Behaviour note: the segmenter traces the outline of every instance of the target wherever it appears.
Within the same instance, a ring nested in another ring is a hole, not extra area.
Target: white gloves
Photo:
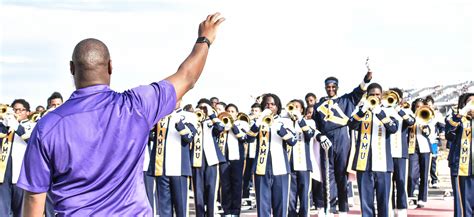
[[[18,121],[15,117],[14,115],[10,114],[4,116],[4,124],[9,127],[11,127],[9,128],[16,131],[17,130],[19,126],[19,122]]]
[[[370,101],[369,103],[366,99],[363,103],[363,105],[361,109],[362,112],[365,113],[371,108]]]
[[[462,116],[466,116],[469,111],[473,109],[471,105],[472,105],[470,100],[469,102],[467,102],[465,106],[460,110],[459,109],[459,114]]]
[[[332,142],[324,135],[321,135],[320,138],[320,144],[323,149],[327,150],[332,146]]]
[[[381,107],[382,106],[378,105],[374,107],[372,111],[374,115],[375,114],[379,114],[381,111]]]

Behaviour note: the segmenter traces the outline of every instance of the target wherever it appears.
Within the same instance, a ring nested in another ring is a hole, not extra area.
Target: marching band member
[[[252,175],[252,166],[254,161],[256,150],[256,141],[252,141],[254,142],[247,142],[245,165],[243,179],[243,193],[242,197],[245,198],[249,198],[250,196],[250,183]],[[262,111],[259,103],[254,103],[251,107],[251,111],[249,116],[252,122],[259,116]],[[247,200],[247,205],[251,205],[251,201]]]
[[[400,217],[407,216],[408,201],[407,200],[407,182],[406,178],[407,174],[408,142],[408,133],[409,127],[413,126],[415,122],[412,111],[407,108],[403,108],[402,106],[405,101],[403,101],[403,92],[397,88],[391,88],[388,93],[389,93],[387,100],[383,101],[386,106],[385,112],[391,117],[397,120],[398,124],[396,132],[390,135],[391,152],[393,160],[393,174],[392,181],[396,188],[392,192],[392,207],[397,215]],[[392,101],[394,102],[387,102]]]
[[[474,200],[471,194],[474,190],[474,168],[473,164],[474,160],[473,148],[473,138],[472,134],[474,121],[474,93],[467,93],[459,96],[458,114],[454,114],[446,120],[446,138],[453,141],[450,153],[450,162],[451,176],[453,185],[454,197],[454,216],[473,216]]]
[[[231,115],[224,118],[229,122],[227,123],[223,120],[225,127],[219,138],[219,147],[222,147],[222,151],[225,157],[226,161],[219,166],[220,171],[221,195],[221,205],[224,211],[224,216],[240,216],[242,193],[242,180],[245,154],[244,156],[244,143],[246,143],[247,138],[246,133],[249,129],[248,123],[237,119],[237,116],[239,111],[236,105],[231,103],[226,106],[226,113],[222,113],[220,114]],[[248,125],[245,128],[244,125]]]
[[[277,95],[269,93],[264,95],[262,101],[261,108],[266,109],[262,114],[255,122],[248,133],[249,141],[257,140],[257,147],[256,158],[253,165],[257,206],[257,215],[266,217],[271,215],[276,216],[287,216],[290,167],[286,150],[287,144],[291,146],[296,144],[296,139],[292,132],[288,129],[292,126],[290,118],[281,118],[279,115],[281,111],[281,101]]]
[[[338,79],[334,77],[328,77],[325,81],[325,88],[328,96],[321,99],[314,107],[313,119],[316,123],[316,127],[322,134],[327,136],[333,145],[329,150],[329,167],[331,200],[330,203],[332,212],[336,212],[336,191],[337,193],[337,202],[339,206],[340,215],[346,216],[349,209],[347,198],[347,161],[349,154],[350,146],[350,142],[347,124],[350,116],[365,92],[367,83],[369,83],[372,77],[372,72],[368,71],[364,78],[363,82],[350,93],[337,97],[338,83]],[[323,156],[321,165],[325,165],[326,158]],[[323,172],[323,177],[327,173]],[[326,180],[325,176],[322,180]]]
[[[315,133],[315,125],[313,120],[307,120],[303,119],[304,109],[304,104],[302,100],[293,99],[287,107],[293,110],[291,111],[287,111],[291,119],[296,134],[297,140],[296,145],[288,147],[289,151],[289,156],[291,171],[290,175],[291,179],[288,212],[288,216],[309,216],[310,202],[310,194],[312,163],[311,161],[310,140],[312,140]],[[297,211],[297,202],[299,199],[299,211]]]
[[[5,108],[7,111],[2,116],[2,121],[0,124],[0,138],[1,142],[0,161],[0,216],[23,216],[22,211],[22,203],[24,191],[16,185],[26,148],[27,142],[35,125],[32,121],[28,120],[28,116],[30,112],[30,106],[28,102],[23,99],[15,99],[12,104],[12,108]]]
[[[429,122],[430,131],[432,132],[429,137],[432,149],[432,154],[430,167],[431,187],[435,188],[439,188],[438,183],[439,182],[437,174],[437,169],[438,151],[440,143],[440,136],[444,131],[445,126],[445,122],[442,115],[439,111],[435,109],[434,100],[430,95],[425,98],[425,103],[434,111],[434,115],[433,120]]]
[[[417,115],[416,119],[416,123],[411,127],[408,133],[408,145],[409,163],[408,186],[408,197],[414,197],[414,191],[419,179],[420,179],[419,190],[417,205],[420,208],[424,207],[424,205],[427,201],[428,193],[428,179],[430,162],[431,146],[429,139],[429,135],[431,134],[430,129],[427,123],[423,123],[422,119]],[[412,112],[418,112],[422,108],[426,108],[423,99],[416,99],[412,104]]]
[[[148,169],[148,175],[156,176],[157,190],[159,204],[158,207],[159,216],[165,217],[169,216],[173,216],[173,209],[176,216],[181,217],[188,216],[188,182],[191,175],[191,162],[189,152],[190,149],[189,144],[192,142],[196,132],[194,125],[198,122],[195,114],[178,109],[176,110],[159,121],[155,128],[155,141],[151,151],[150,162]]]
[[[225,159],[218,147],[217,141],[220,134],[224,129],[222,122],[218,119],[216,114],[211,106],[211,102],[207,99],[201,99],[198,103],[198,108],[204,112],[204,116],[196,125],[196,134],[192,146],[191,155],[193,188],[194,192],[194,198],[196,210],[196,216],[200,217],[205,216],[214,216],[216,204],[219,179],[218,168],[220,163],[225,162]]]
[[[359,135],[357,140],[355,154],[352,169],[357,171],[357,177],[361,206],[362,216],[375,216],[374,199],[374,195],[377,199],[377,216],[390,216],[389,208],[391,185],[391,173],[393,170],[393,162],[391,154],[390,134],[397,132],[398,123],[396,119],[387,115],[386,108],[380,105],[382,91],[382,87],[378,83],[373,83],[368,86],[368,98],[349,120],[349,125],[351,129],[359,130]]]

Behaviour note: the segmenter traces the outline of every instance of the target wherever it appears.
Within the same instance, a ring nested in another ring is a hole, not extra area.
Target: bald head
[[[110,84],[111,65],[110,56],[107,46],[104,43],[97,39],[89,38],[82,41],[78,43],[74,49],[72,56],[72,61],[70,62],[70,66],[71,72],[74,77],[76,88],[81,88],[94,85],[101,84]]]

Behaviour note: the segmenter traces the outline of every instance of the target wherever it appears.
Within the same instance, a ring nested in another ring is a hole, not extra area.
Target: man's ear
[[[110,76],[112,73],[112,60],[109,60],[108,65],[108,72]]]
[[[70,61],[70,71],[73,76],[75,75],[75,71],[74,62],[72,61]]]

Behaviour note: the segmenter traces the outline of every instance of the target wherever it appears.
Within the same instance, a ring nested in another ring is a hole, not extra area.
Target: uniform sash
[[[219,135],[219,139],[218,146],[222,154],[225,155],[225,145],[227,141],[228,131],[224,131]]]
[[[389,108],[385,111],[390,111],[386,113],[397,120],[399,124],[396,132],[390,135],[390,141],[392,157],[395,158],[401,158],[403,154],[402,155],[403,150],[402,147],[403,145],[402,140],[403,140],[401,130],[402,132],[403,120],[403,119],[394,108]]]
[[[3,137],[0,155],[0,183],[3,183],[4,181],[7,165],[10,154],[13,141],[13,136],[15,132],[10,130],[4,138]]]
[[[257,161],[256,172],[257,175],[265,175],[266,169],[268,150],[269,152],[270,138],[270,132],[268,127],[264,125],[262,125],[259,131],[258,140],[259,138],[259,149]]]
[[[360,142],[358,158],[356,168],[356,170],[361,171],[365,171],[367,167],[367,162],[372,136],[372,113],[368,110],[362,120],[362,124],[360,138]]]
[[[474,154],[474,153],[473,153],[469,153],[473,151],[471,147],[472,143],[472,120],[467,120],[464,116],[461,121],[462,123],[462,127],[463,127],[461,140],[460,151],[460,158],[458,175],[461,176],[469,176],[469,162],[470,158],[469,155],[471,154],[471,159]],[[473,163],[474,165],[474,160]]]
[[[168,131],[170,118],[171,118],[171,115],[169,115],[161,120],[160,121],[156,129],[157,142],[156,144],[155,165],[155,175],[158,176],[162,176],[163,174],[163,170],[164,150],[165,144],[167,140],[166,139]]]
[[[198,122],[197,125],[197,130],[196,134],[194,138],[193,157],[193,167],[202,167],[202,156],[203,146],[202,148],[203,137],[202,122]]]
[[[372,136],[372,140],[373,144],[371,146],[371,152],[372,156],[371,157],[372,161],[371,168],[372,171],[385,172],[387,171],[387,146],[386,131],[384,126],[382,122],[375,116],[373,118],[372,124],[373,124],[372,128],[374,129],[374,133]]]
[[[411,125],[410,130],[409,141],[408,154],[413,154],[415,153],[416,141],[416,136],[417,132],[416,130],[417,126],[416,124],[412,126]]]

